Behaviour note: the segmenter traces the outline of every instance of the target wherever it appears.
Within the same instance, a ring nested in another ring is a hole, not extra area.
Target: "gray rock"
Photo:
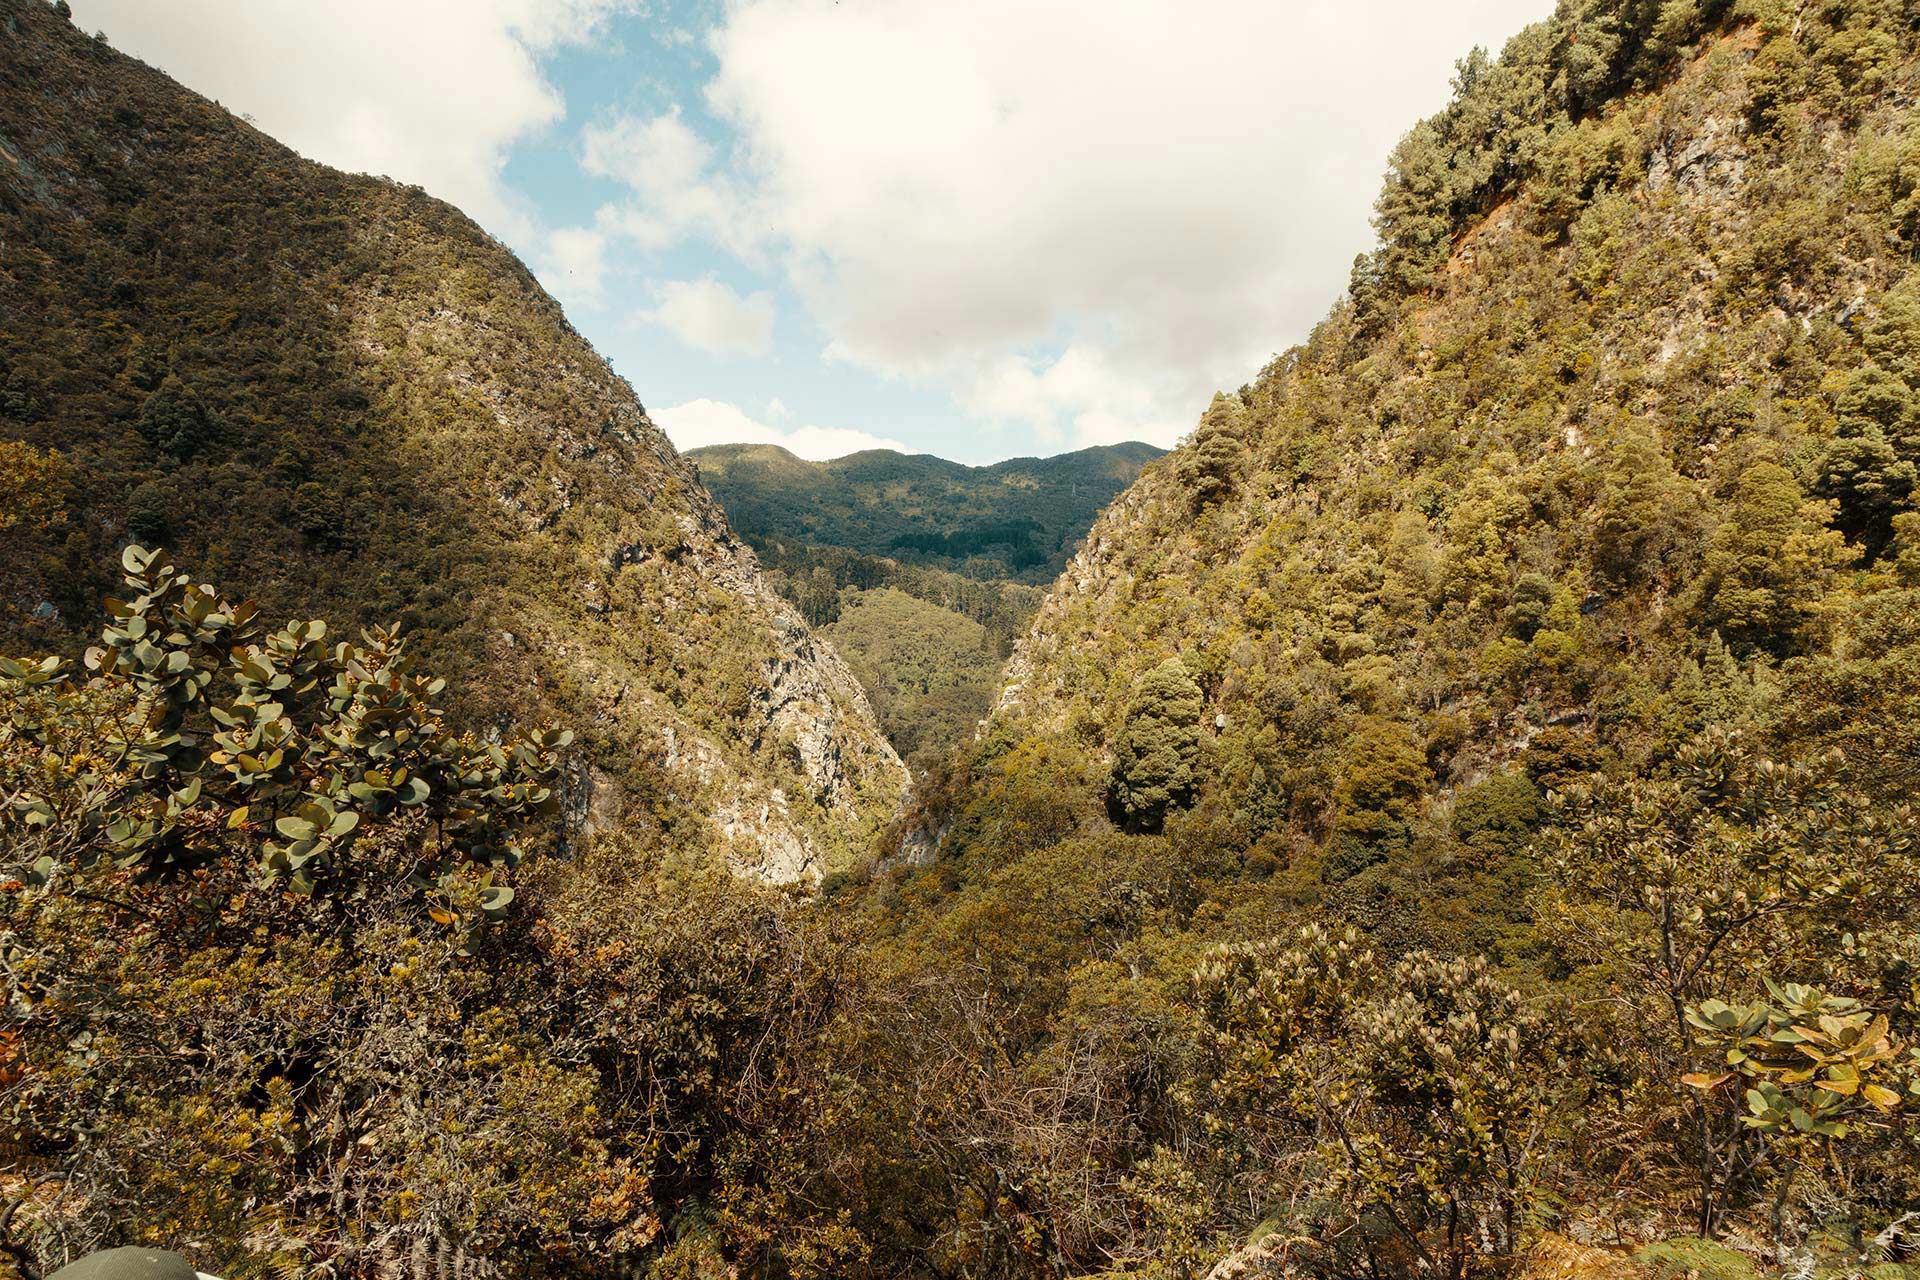
[[[120,1247],[93,1253],[54,1272],[47,1280],[197,1280],[201,1275],[181,1256],[169,1251],[140,1247]]]

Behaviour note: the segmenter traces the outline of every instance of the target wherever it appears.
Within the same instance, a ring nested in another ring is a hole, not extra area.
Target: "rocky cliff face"
[[[771,879],[811,878],[854,853],[894,806],[906,776],[846,667],[762,581],[753,556],[641,405],[513,256],[456,211],[416,190],[311,164],[152,70],[84,37],[38,0],[3,0],[0,14],[0,434],[56,457],[64,509],[53,521],[12,533],[19,572],[1,582],[0,635],[8,646],[69,646],[87,627],[118,542],[164,543],[182,563],[277,612],[365,621],[400,618],[472,695],[459,710],[476,722],[551,717],[580,729],[587,744],[573,809],[582,821],[649,823]]]

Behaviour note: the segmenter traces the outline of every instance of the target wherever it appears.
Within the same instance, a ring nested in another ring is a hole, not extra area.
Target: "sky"
[[[1368,217],[1389,150],[1410,125],[1445,104],[1455,60],[1477,44],[1493,49],[1550,11],[1553,0],[324,0],[72,0],[75,22],[214,99],[313,160],[417,184],[460,207],[524,259],[681,449],[722,442],[775,442],[813,459],[882,446],[978,463],[1137,439],[1169,447],[1191,428],[1213,393],[1247,383],[1273,355],[1301,341],[1343,292],[1353,258],[1374,243]]]

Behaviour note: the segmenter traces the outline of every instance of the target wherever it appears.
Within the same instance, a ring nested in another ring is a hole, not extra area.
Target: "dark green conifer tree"
[[[1110,806],[1117,822],[1133,831],[1158,831],[1170,810],[1191,800],[1201,745],[1200,723],[1204,707],[1202,692],[1178,656],[1161,662],[1140,680],[1125,710],[1123,723],[1114,746]]]

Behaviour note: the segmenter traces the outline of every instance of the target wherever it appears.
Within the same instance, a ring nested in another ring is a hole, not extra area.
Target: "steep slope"
[[[1567,1],[1503,53],[1462,62],[1453,103],[1398,148],[1377,210],[1382,244],[1311,339],[1211,406],[1188,444],[1152,466],[1097,522],[1015,650],[992,723],[902,830],[910,863],[880,876],[866,900],[904,988],[905,1021],[967,1066],[893,1064],[917,1135],[901,1164],[949,1199],[911,1238],[1020,1271],[1190,1275],[1253,1235],[1277,1250],[1224,1263],[1220,1275],[1495,1274],[1525,1243],[1521,1217],[1613,1244],[1729,1232],[1780,1264],[1842,1220],[1868,1238],[1917,1204],[1901,1123],[1873,1121],[1817,1194],[1800,1184],[1776,1084],[1696,1009],[1793,1022],[1767,1002],[1825,1000],[1903,1043],[1920,1032],[1909,980],[1913,828],[1904,806],[1920,777],[1920,309],[1916,23],[1911,5]],[[1462,1117],[1526,1146],[1524,1168],[1449,1127]],[[1718,1245],[1685,1246],[1676,1265],[1750,1267]],[[930,1118],[912,1107],[929,1095],[963,1100]]]
[[[415,190],[310,164],[167,78],[82,35],[38,0],[0,2],[0,463],[17,489],[58,500],[1,530],[0,637],[9,649],[66,647],[89,627],[124,540],[163,543],[182,564],[279,614],[405,623],[468,694],[459,711],[477,723],[554,717],[581,732],[590,764],[571,786],[575,817],[603,824],[625,814],[777,879],[814,875],[852,854],[891,810],[906,776],[850,674],[760,577],[754,557],[627,387],[586,344],[517,260],[455,210]]]
[[[1281,357],[1242,395],[1218,397],[1187,446],[1153,467],[1100,518],[1015,650],[998,705],[1006,726],[1108,740],[1141,673],[1176,654],[1227,721],[1223,735],[1273,729],[1285,754],[1305,744],[1285,722],[1311,701],[1332,718],[1312,740],[1338,743],[1365,716],[1407,724],[1424,746],[1440,794],[1519,757],[1542,730],[1576,723],[1605,735],[1641,731],[1663,684],[1696,667],[1716,635],[1736,668],[1772,671],[1848,650],[1857,602],[1884,588],[1910,545],[1915,461],[1914,314],[1911,28],[1875,10],[1781,29],[1767,6],[1742,6],[1722,21],[1606,17],[1621,63],[1653,78],[1653,90],[1600,95],[1576,121],[1543,106],[1572,91],[1550,41],[1577,17],[1521,35],[1499,63],[1464,63],[1455,105],[1403,143],[1380,207],[1384,249],[1357,267],[1352,295],[1304,346]],[[1312,812],[1334,811],[1332,788],[1276,786]]]
[[[820,632],[844,658],[866,689],[888,738],[918,774],[945,759],[989,711],[1001,663],[984,626],[963,614],[922,600],[891,586],[844,592],[837,618]]]
[[[918,773],[950,754],[992,704],[999,665],[1034,614],[1039,582],[1057,573],[1102,506],[1163,451],[1132,443],[972,468],[930,456],[869,451],[822,463],[805,461],[773,445],[724,445],[690,452],[732,522],[759,550],[774,585],[817,628],[823,628],[862,680],[890,740]]]
[[[774,445],[722,445],[691,451],[704,479],[742,535],[761,549],[794,544],[840,548],[990,579],[1043,583],[1055,575],[1102,507],[1163,450],[1138,442],[1090,448],[1053,457],[1015,459],[985,467],[971,467],[930,456],[872,450],[825,462],[807,462]]]

